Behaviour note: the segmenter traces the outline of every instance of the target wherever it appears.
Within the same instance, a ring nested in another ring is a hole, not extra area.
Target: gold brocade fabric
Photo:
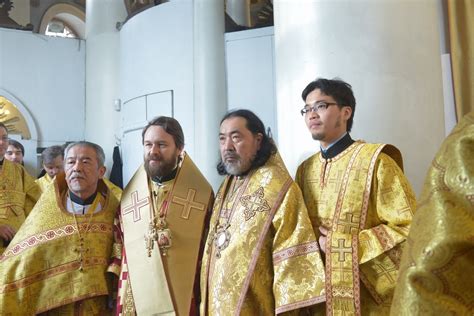
[[[407,246],[402,259],[399,279],[392,306],[391,315],[474,315],[474,111],[463,118],[443,143],[432,163],[427,175],[417,211],[408,238]]]
[[[49,174],[46,173],[45,175],[40,178],[35,180],[35,181],[38,185],[40,188],[41,192],[42,192],[46,191],[47,187],[47,186],[51,184],[53,180],[49,175]]]
[[[122,193],[122,189],[113,183],[109,180],[105,178],[102,179],[106,185],[110,190],[117,200],[121,200]]]
[[[34,179],[26,171],[22,166],[4,159],[3,164],[0,168],[0,225],[8,225],[12,227],[17,231],[34,206],[41,193],[39,188]],[[5,250],[4,241],[0,237],[0,255]]]
[[[206,245],[201,272],[201,315],[270,315],[294,310],[318,303],[324,300],[324,270],[318,247],[299,188],[291,178],[277,153],[267,163],[242,179],[227,177],[217,194],[210,225],[210,231]],[[223,249],[216,246],[226,236],[219,233],[218,224],[227,227],[228,245]]]
[[[319,305],[313,312],[317,315],[384,315],[388,313],[397,277],[402,245],[404,244],[415,207],[415,195],[397,163],[383,152],[391,153],[397,161],[401,156],[396,148],[388,145],[368,144],[358,141],[332,159],[324,160],[319,152],[302,163],[298,169],[296,179],[302,190],[315,233],[319,236],[319,225],[328,230],[326,246],[326,311]]]
[[[449,49],[451,61],[453,85],[457,118],[459,122],[462,117],[474,109],[474,38],[474,2],[471,0],[446,0],[443,3],[448,24],[449,36]]]
[[[205,222],[213,196],[212,188],[188,155],[185,154],[179,165],[175,179],[159,184],[150,180],[142,166],[137,170],[124,191],[121,203],[121,224],[125,248],[122,262],[121,283],[119,294],[118,315],[188,315],[196,312],[196,302],[194,290],[196,271],[199,267],[200,252],[202,244]],[[167,225],[160,224],[160,219],[165,221]],[[160,249],[159,245],[170,247]]]
[[[58,176],[43,194],[8,247],[0,258],[0,315],[32,315],[45,312],[49,315],[58,315],[65,311],[67,315],[106,315],[107,299],[113,279],[106,271],[111,260],[113,245],[113,222],[119,203],[100,180],[98,187],[99,192],[93,205],[101,204],[101,212],[74,216],[65,209],[67,186],[63,176]]]

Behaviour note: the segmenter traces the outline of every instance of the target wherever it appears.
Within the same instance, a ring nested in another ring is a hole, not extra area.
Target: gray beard
[[[224,163],[224,165],[226,172],[230,175],[234,175],[236,176],[241,174],[242,172],[241,164],[240,161],[236,163]]]

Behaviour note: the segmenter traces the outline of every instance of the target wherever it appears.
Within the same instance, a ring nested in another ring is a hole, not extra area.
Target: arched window
[[[85,39],[85,12],[81,9],[73,5],[61,3],[59,4],[55,4],[48,8],[41,21],[39,32],[46,35]]]

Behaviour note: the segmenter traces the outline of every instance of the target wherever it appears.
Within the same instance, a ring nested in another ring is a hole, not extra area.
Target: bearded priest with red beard
[[[164,116],[153,119],[142,131],[142,140],[144,148],[144,164],[140,166],[123,192],[119,219],[124,248],[122,254],[121,277],[119,285],[117,315],[193,315],[197,313],[198,293],[193,290],[197,287],[196,278],[200,260],[202,240],[209,205],[212,205],[213,197],[212,188],[184,150],[184,134],[178,121],[173,118]]]

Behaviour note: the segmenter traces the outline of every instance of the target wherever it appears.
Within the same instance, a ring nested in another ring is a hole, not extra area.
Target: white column
[[[194,135],[195,151],[193,158],[216,191],[222,179],[217,175],[216,166],[219,156],[219,150],[218,136],[220,121],[226,110],[225,62],[224,55],[224,6],[222,0],[194,0],[194,89],[194,121],[195,131]]]
[[[119,33],[116,28],[116,23],[124,21],[127,14],[123,0],[86,0],[86,110],[85,139],[96,143],[103,147],[106,155],[106,162],[107,170],[111,171],[113,148],[116,144],[115,135],[120,136],[120,114],[114,110],[114,100],[118,98],[119,76]]]
[[[403,1],[396,0],[376,1],[363,0],[352,1],[304,0],[298,1],[274,0],[275,24],[276,86],[280,152],[293,173],[299,162],[310,154],[319,150],[318,143],[312,140],[299,111],[303,104],[301,93],[305,86],[317,77],[333,78],[338,76],[352,85],[357,103],[352,134],[353,138],[374,142],[392,143],[400,149],[404,157],[405,171],[416,192],[420,193],[427,169],[443,138],[443,103],[442,84],[437,3],[429,0]]]

